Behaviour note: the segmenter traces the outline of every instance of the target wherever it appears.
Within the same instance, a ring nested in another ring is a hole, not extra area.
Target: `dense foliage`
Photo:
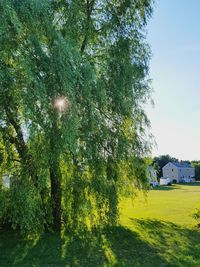
[[[200,180],[200,161],[191,161],[191,165],[195,168],[195,176],[196,180]]]
[[[11,184],[7,198],[7,208],[2,219],[25,233],[42,231],[46,227],[60,228],[62,223],[70,229],[88,228],[116,223],[118,218],[118,201],[121,194],[129,191],[135,187],[144,188],[146,183],[145,175],[146,165],[144,158],[149,152],[150,147],[145,127],[150,125],[143,108],[150,95],[151,90],[148,78],[148,65],[150,54],[149,48],[145,41],[145,25],[152,12],[152,0],[102,0],[44,1],[30,0],[5,0],[0,2],[0,145],[0,155],[1,173],[11,174]],[[1,192],[7,191],[1,187]]]

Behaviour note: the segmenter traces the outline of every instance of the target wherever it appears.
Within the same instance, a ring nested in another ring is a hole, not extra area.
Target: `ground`
[[[66,237],[62,238],[56,234],[45,234],[42,239],[33,241],[25,241],[16,234],[9,232],[0,232],[0,267],[7,267],[16,266],[48,267],[85,266],[89,267],[104,266],[120,266],[124,267],[145,266],[159,267],[166,266],[200,266],[200,230],[195,226],[196,222],[192,217],[192,213],[195,207],[200,207],[200,183],[186,185],[174,185],[170,187],[162,187],[151,191],[145,196],[140,195],[133,201],[129,199],[123,199],[121,203],[121,225],[104,231],[101,235],[94,233],[84,233],[84,236],[78,236],[71,239]]]
[[[134,218],[141,219],[141,218],[148,219],[155,219],[167,221],[178,224],[184,226],[193,225],[197,222],[193,219],[192,215],[196,207],[200,207],[200,183],[198,182],[196,183],[187,184],[181,185],[180,184],[169,186],[164,186],[158,187],[153,190],[150,190],[146,196],[143,194],[139,194],[137,198],[134,201],[128,198],[122,202],[121,220],[124,226],[128,224],[130,218]]]

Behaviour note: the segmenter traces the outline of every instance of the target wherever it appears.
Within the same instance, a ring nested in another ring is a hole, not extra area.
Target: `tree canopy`
[[[191,161],[191,165],[195,168],[195,176],[196,180],[200,180],[200,161]]]
[[[150,152],[150,143],[146,128],[150,125],[144,110],[144,105],[150,97],[151,89],[148,73],[149,69],[150,49],[145,40],[145,26],[152,12],[152,0],[146,0],[88,0],[58,1],[36,0],[6,0],[0,2],[0,153],[1,173],[9,173],[11,177],[11,185],[4,208],[0,212],[0,221],[7,222],[25,233],[42,231],[46,227],[58,229],[63,225],[70,229],[88,228],[116,223],[118,218],[118,203],[120,195],[134,187],[144,188],[146,183],[145,173],[146,169],[145,156]]]

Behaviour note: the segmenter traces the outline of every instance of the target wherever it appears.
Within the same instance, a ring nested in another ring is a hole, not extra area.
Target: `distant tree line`
[[[162,176],[162,168],[169,162],[179,162],[180,160],[167,154],[168,155],[161,155],[153,158],[152,164],[157,171],[158,178],[161,178]],[[196,180],[200,180],[200,160],[198,161],[181,160],[182,162],[191,164],[195,169],[195,176]]]

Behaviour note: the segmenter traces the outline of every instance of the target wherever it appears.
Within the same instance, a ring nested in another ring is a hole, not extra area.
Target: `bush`
[[[177,183],[177,180],[175,179],[174,178],[172,183],[175,184]]]

